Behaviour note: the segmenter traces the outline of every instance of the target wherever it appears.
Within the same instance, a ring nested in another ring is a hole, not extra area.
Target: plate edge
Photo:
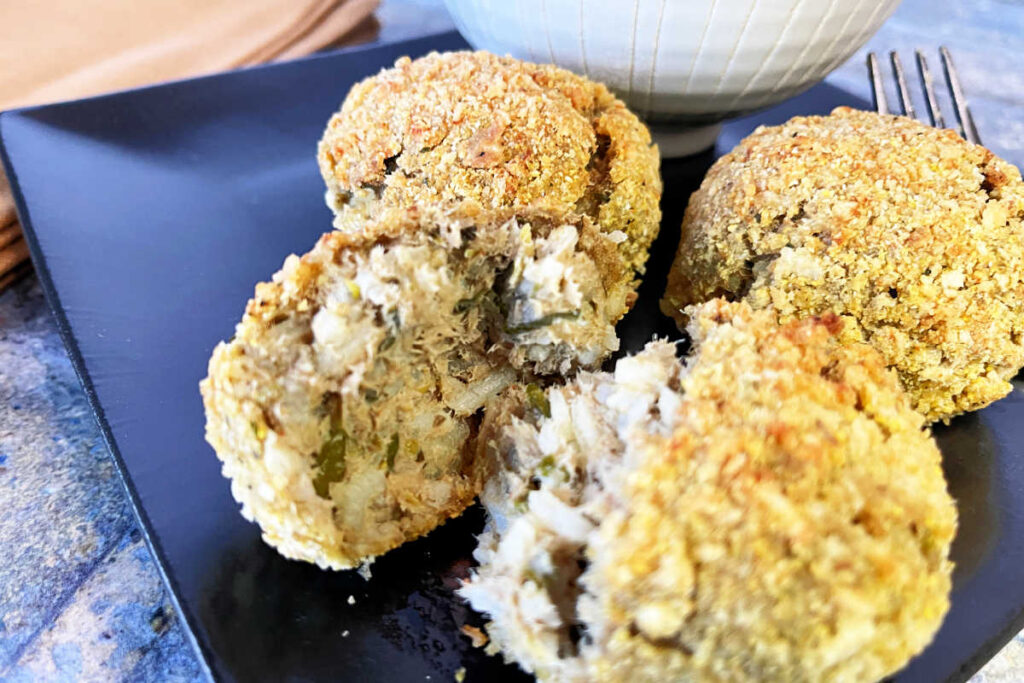
[[[84,361],[42,253],[8,148],[5,130],[10,120],[21,115],[23,110],[0,111],[0,160],[6,173],[23,233],[37,277],[78,380],[86,395],[89,406],[118,474],[143,538],[153,556],[158,573],[168,591],[171,604],[181,618],[185,633],[200,665],[201,672],[207,680],[214,680],[206,645],[200,642],[193,625],[194,616],[184,608],[179,598],[177,586],[167,570],[162,548],[153,534],[148,517],[142,507],[114,439],[113,434],[85,366]]]
[[[282,61],[259,64],[169,80],[128,88],[104,92],[84,97],[25,106],[0,111],[0,116],[21,115],[29,116],[36,111],[77,105],[83,103],[176,86],[182,84],[212,80],[235,74],[270,71],[287,67],[300,63],[311,62],[338,57],[346,54],[363,52],[405,44],[441,41],[451,37],[461,37],[457,30],[446,30],[411,38],[400,38],[378,42],[372,42],[326,50],[302,57]]]
[[[173,87],[181,83],[211,80],[245,72],[270,71],[298,63],[335,58],[347,54],[380,50],[401,45],[431,44],[461,36],[457,31],[447,30],[423,36],[368,43],[318,53],[302,58],[219,72],[104,93],[82,98],[0,111],[0,162],[7,176],[18,217],[36,274],[70,360],[119,477],[144,541],[152,554],[160,577],[168,591],[170,602],[180,617],[187,638],[197,659],[203,676],[210,681],[219,680],[211,664],[215,659],[213,648],[199,636],[200,621],[181,601],[177,584],[169,572],[166,558],[136,491],[96,392],[42,252],[8,147],[6,131],[9,122],[17,118],[30,119],[36,111],[72,107],[80,103],[115,98],[140,92]]]

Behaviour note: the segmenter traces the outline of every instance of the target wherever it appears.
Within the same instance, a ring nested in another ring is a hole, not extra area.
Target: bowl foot
[[[713,146],[722,128],[721,122],[709,125],[695,126],[650,125],[653,141],[658,144],[661,156],[665,158],[672,158],[688,156],[707,150]]]

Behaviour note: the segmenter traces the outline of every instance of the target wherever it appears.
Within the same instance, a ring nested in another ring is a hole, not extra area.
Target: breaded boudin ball
[[[952,131],[935,129],[910,119],[840,108],[827,117],[798,117],[781,126],[758,129],[712,167],[699,190],[691,197],[682,226],[682,237],[661,308],[685,325],[684,306],[719,296],[746,301],[756,308],[773,306],[784,321],[832,311],[844,318],[847,338],[869,341],[898,373],[916,406],[931,422],[980,408],[1010,392],[1009,380],[1024,365],[1024,187],[1019,170],[982,147],[965,142]]]
[[[620,360],[613,373],[584,374],[565,387],[518,390],[519,400],[487,415],[483,432],[497,471],[482,495],[491,517],[475,554],[481,567],[460,590],[475,608],[488,614],[493,649],[544,681],[870,681],[895,672],[930,642],[949,606],[951,564],[948,557],[957,515],[945,485],[938,450],[895,375],[870,345],[837,343],[834,336],[842,322],[833,315],[778,325],[771,311],[752,311],[747,304],[714,300],[688,313],[696,348],[684,365],[667,342],[654,342],[638,355]]]
[[[620,275],[626,268],[614,243],[584,216],[571,223],[542,212],[499,215],[467,210],[448,214],[432,209],[393,213],[365,234],[328,233],[303,257],[290,256],[272,282],[259,284],[231,341],[217,345],[201,388],[206,411],[206,437],[219,457],[244,516],[259,523],[265,540],[286,556],[337,569],[353,567],[426,532],[460,512],[479,494],[484,472],[475,459],[473,442],[482,405],[513,381],[597,365],[618,346],[613,324],[625,313],[627,292]]]
[[[327,202],[337,214],[334,226],[347,231],[365,229],[365,219],[390,208],[469,199],[489,208],[513,208],[537,204],[555,212],[576,212],[589,216],[602,231],[616,234],[626,260],[634,270],[642,274],[649,247],[659,229],[661,184],[658,153],[645,126],[604,86],[554,66],[538,65],[482,52],[449,52],[415,59],[401,58],[390,68],[353,86],[339,112],[331,118],[319,146],[319,164],[328,189]]]

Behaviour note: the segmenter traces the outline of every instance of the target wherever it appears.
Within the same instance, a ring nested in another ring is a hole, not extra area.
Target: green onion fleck
[[[537,468],[537,472],[542,476],[549,476],[555,467],[555,461],[553,456],[549,455],[543,458]]]
[[[387,448],[385,459],[387,470],[389,472],[393,471],[395,458],[399,449],[399,435],[395,432],[392,436]]]
[[[561,319],[575,319],[579,317],[580,311],[562,311],[560,312],[555,312],[532,321],[516,324],[506,325],[505,330],[507,334],[519,334],[536,330],[547,326]]]
[[[537,385],[533,383],[529,383],[526,387],[526,394],[532,406],[546,418],[551,418],[551,412],[550,403],[544,391]]]
[[[337,432],[333,432],[323,444],[316,458],[317,473],[313,480],[314,491],[322,498],[329,498],[329,492],[330,484],[340,481],[344,478],[346,467],[345,462],[348,434],[342,429]]]
[[[458,314],[464,313],[471,309],[477,302],[477,297],[468,298],[461,299],[454,305],[454,312]]]

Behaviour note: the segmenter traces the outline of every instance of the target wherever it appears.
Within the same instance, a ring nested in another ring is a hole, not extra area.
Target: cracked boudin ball
[[[900,376],[917,409],[930,420],[945,419],[986,405],[1010,392],[1009,380],[1024,365],[1024,184],[1019,171],[984,148],[966,142],[949,130],[938,130],[909,119],[841,108],[826,117],[797,117],[782,126],[758,129],[714,165],[687,207],[679,247],[661,308],[685,325],[684,306],[718,296],[747,301],[756,308],[772,306],[784,320],[832,311],[844,318],[847,337],[871,342]]]
[[[642,273],[648,249],[658,230],[660,186],[658,153],[645,126],[602,85],[553,66],[538,65],[482,52],[456,52],[399,59],[395,66],[355,85],[328,125],[319,146],[319,164],[328,189],[327,200],[337,215],[334,226],[347,231],[365,229],[365,218],[391,208],[473,199],[488,209],[540,205],[554,211],[588,215],[603,232],[616,234],[622,252],[633,270]]]
[[[481,407],[511,382],[598,365],[618,344],[613,325],[626,311],[627,288],[621,275],[627,269],[615,243],[582,215],[570,222],[542,211],[486,212],[468,206],[448,214],[433,208],[390,213],[364,233],[329,232],[304,257],[290,256],[271,282],[258,285],[232,340],[216,346],[201,388],[206,410],[206,437],[217,452],[244,515],[260,524],[265,540],[286,556],[333,568],[353,567],[426,532],[463,510],[479,492],[483,475],[473,444]]]
[[[488,411],[481,439],[498,468],[482,494],[490,518],[475,555],[481,566],[459,592],[492,620],[487,627],[495,649],[544,681],[871,681],[892,674],[929,643],[948,609],[951,567],[948,557],[957,515],[944,481],[938,450],[895,375],[869,345],[836,343],[840,320],[834,315],[777,325],[774,314],[718,299],[688,311],[695,350],[684,364],[667,342],[652,342],[642,353],[619,360],[614,373],[583,374],[564,388],[510,390],[501,410]]]

